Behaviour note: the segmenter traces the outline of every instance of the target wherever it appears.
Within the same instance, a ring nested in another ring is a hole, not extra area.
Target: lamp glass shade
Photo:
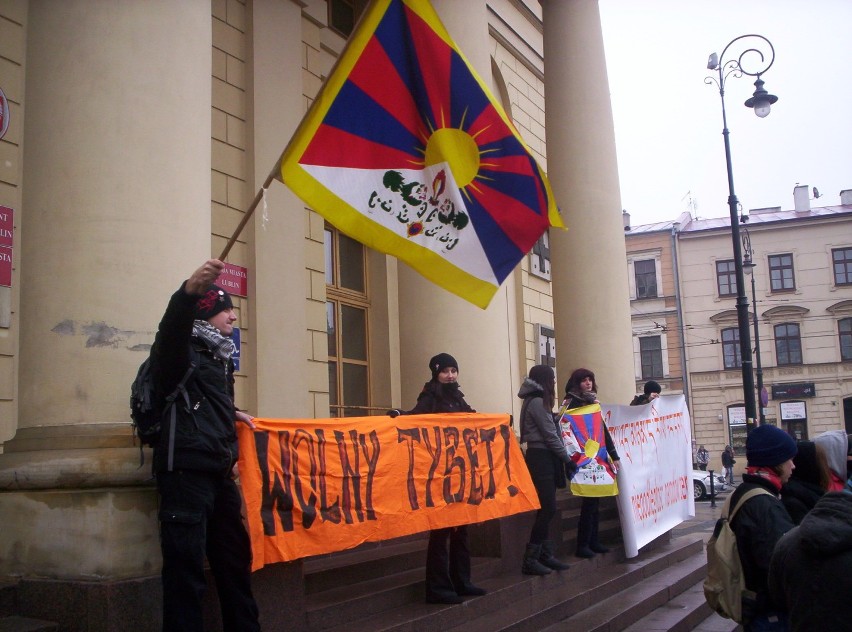
[[[760,118],[764,118],[769,115],[771,109],[771,105],[770,100],[762,99],[754,103],[754,112],[756,116]]]

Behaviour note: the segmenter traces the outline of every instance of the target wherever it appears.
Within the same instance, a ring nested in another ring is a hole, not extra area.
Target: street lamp
[[[738,215],[739,203],[735,194],[729,136],[725,107],[725,83],[730,76],[740,77],[744,74],[756,78],[755,85],[756,89],[752,97],[745,102],[746,106],[754,109],[757,116],[762,118],[768,115],[772,105],[778,98],[765,90],[761,75],[769,69],[774,61],[774,48],[768,39],[760,35],[749,34],[735,38],[725,46],[721,55],[711,54],[707,68],[718,72],[718,79],[712,76],[705,78],[705,83],[718,86],[722,107],[723,130],[729,193],[728,200],[730,215],[734,261],[737,286],[737,298],[736,303],[740,344],[743,391],[748,431],[753,427],[756,416],[756,404],[748,316],[748,302],[746,297]],[[737,57],[726,61],[725,56],[731,46],[739,42],[736,50],[743,49]],[[744,61],[750,61],[748,68],[743,65]],[[752,63],[758,64],[756,71]]]
[[[760,352],[759,320],[757,315],[755,278],[754,271],[756,264],[754,263],[753,250],[751,246],[749,231],[744,226],[742,229],[743,264],[744,273],[751,277],[753,320],[755,346],[756,378],[757,382],[758,404],[758,417],[760,426],[765,424],[765,416],[764,409],[768,402],[766,393],[764,392],[763,375]]]

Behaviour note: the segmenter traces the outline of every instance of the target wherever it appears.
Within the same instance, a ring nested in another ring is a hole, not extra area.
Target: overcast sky
[[[618,155],[622,205],[630,213],[632,226],[675,219],[682,211],[691,210],[693,217],[710,218],[728,216],[728,191],[722,128],[721,102],[718,89],[703,82],[712,73],[706,69],[709,53],[722,51],[726,44],[739,35],[756,33],[767,37],[775,47],[775,62],[763,77],[767,91],[780,97],[767,118],[759,119],[742,103],[754,93],[753,77],[730,78],[726,85],[725,100],[730,135],[735,191],[744,209],[779,206],[784,210],[793,209],[793,188],[797,183],[819,188],[821,198],[811,201],[812,206],[839,205],[839,192],[852,187],[852,0],[600,0]]]

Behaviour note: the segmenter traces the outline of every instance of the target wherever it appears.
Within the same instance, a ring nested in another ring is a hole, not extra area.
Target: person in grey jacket
[[[566,570],[570,566],[555,558],[552,540],[548,539],[550,524],[556,513],[556,489],[566,487],[566,470],[571,477],[577,468],[562,441],[558,423],[552,412],[555,401],[555,374],[553,368],[545,365],[535,365],[519,390],[518,397],[524,400],[520,418],[520,441],[527,444],[525,460],[538,496],[540,504],[526,549],[522,566],[522,573],[530,575],[547,575],[553,570]]]

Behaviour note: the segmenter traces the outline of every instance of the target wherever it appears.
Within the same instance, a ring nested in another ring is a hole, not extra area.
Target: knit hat
[[[233,304],[230,295],[224,290],[215,284],[211,284],[197,301],[195,307],[195,319],[202,320],[208,320],[224,310],[233,309]]]
[[[555,377],[555,373],[553,368],[547,365],[536,365],[531,368],[529,374],[529,379],[535,382],[546,391],[553,385]]]
[[[762,425],[749,432],[746,442],[746,455],[749,466],[764,466],[771,467],[779,465],[793,458],[797,453],[796,443],[788,433],[774,425]]]
[[[653,380],[650,380],[645,383],[644,388],[644,393],[646,396],[652,393],[660,394],[662,389],[659,383]]]
[[[432,375],[432,379],[435,380],[440,372],[447,367],[454,367],[458,372],[458,364],[454,357],[446,353],[440,353],[430,359],[429,363],[429,367]]]

